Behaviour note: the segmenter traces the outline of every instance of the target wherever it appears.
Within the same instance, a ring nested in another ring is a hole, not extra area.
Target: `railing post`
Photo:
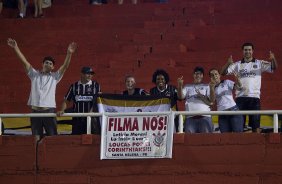
[[[91,134],[91,116],[87,116],[87,134]]]
[[[183,118],[182,114],[179,114],[179,126],[178,124],[179,133],[183,133]]]
[[[171,127],[174,134],[176,131],[175,123],[174,120],[176,115],[174,111],[170,111],[170,115],[171,113],[169,122],[173,124],[172,125]]]
[[[0,135],[2,135],[2,120],[0,116]]]
[[[273,124],[274,128],[272,129],[274,129],[274,133],[278,133],[278,114],[276,113],[274,114],[273,115]]]

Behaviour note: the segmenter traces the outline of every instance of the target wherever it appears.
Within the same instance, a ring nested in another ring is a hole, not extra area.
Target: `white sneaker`
[[[91,3],[93,4],[91,5],[99,5],[103,4],[95,1]]]

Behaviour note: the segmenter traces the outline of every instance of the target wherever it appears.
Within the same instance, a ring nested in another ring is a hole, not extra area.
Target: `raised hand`
[[[183,86],[183,76],[181,76],[181,77],[177,79],[178,86]]]
[[[17,47],[17,43],[14,39],[10,38],[8,38],[7,43],[11,48],[16,48]]]
[[[215,88],[216,84],[216,83],[215,79],[211,78],[211,80],[209,84],[210,88]],[[196,90],[196,92],[197,92],[197,91]]]
[[[233,62],[233,60],[232,55],[230,55],[227,61],[228,64],[232,64]]]
[[[71,54],[75,52],[77,48],[77,44],[74,42],[73,42],[69,44],[68,48],[67,52],[68,50],[68,53],[72,53]]]
[[[269,51],[269,59],[270,61],[275,60],[275,56],[273,52]]]

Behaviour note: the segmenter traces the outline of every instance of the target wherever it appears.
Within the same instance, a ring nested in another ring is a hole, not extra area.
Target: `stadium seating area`
[[[241,45],[246,41],[255,43],[255,57],[267,60],[269,50],[274,51],[279,64],[282,57],[282,39],[281,35],[282,29],[282,18],[281,13],[282,1],[278,0],[230,0],[226,1],[216,0],[169,0],[169,3],[155,3],[151,1],[140,1],[136,6],[126,1],[124,5],[119,5],[113,1],[106,5],[98,6],[90,6],[86,0],[55,0],[51,8],[45,9],[45,18],[32,18],[31,12],[26,19],[16,19],[17,10],[4,9],[0,19],[0,54],[1,62],[0,89],[1,113],[17,113],[30,112],[26,104],[30,89],[30,82],[13,51],[7,46],[6,41],[8,37],[14,38],[27,58],[34,67],[41,68],[41,62],[44,56],[51,55],[55,57],[57,67],[63,63],[68,43],[74,41],[78,43],[79,47],[73,58],[69,69],[58,86],[57,93],[57,104],[60,104],[70,84],[79,79],[80,67],[85,66],[92,66],[96,73],[95,78],[101,85],[103,93],[120,93],[124,88],[124,75],[129,74],[136,76],[138,86],[148,90],[152,87],[151,78],[153,72],[160,67],[169,72],[172,84],[176,85],[177,77],[184,76],[185,83],[192,83],[192,71],[195,66],[203,66],[207,71],[213,67],[219,68],[224,65],[229,55],[233,55],[234,61],[242,58]],[[281,67],[273,74],[264,74],[262,84],[262,109],[281,109],[282,95],[282,76]],[[205,75],[205,82],[209,82],[209,76]]]

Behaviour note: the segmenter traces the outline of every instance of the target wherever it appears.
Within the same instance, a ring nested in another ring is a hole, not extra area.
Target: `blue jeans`
[[[219,115],[218,124],[219,122],[219,128],[221,133],[228,132],[243,132],[243,116],[241,115]],[[235,111],[239,110],[237,106],[235,106],[233,107],[228,109],[227,111]]]
[[[212,133],[213,131],[213,125],[211,119],[211,117],[201,116],[194,116],[196,117],[192,117],[186,118],[185,123],[185,133]]]

